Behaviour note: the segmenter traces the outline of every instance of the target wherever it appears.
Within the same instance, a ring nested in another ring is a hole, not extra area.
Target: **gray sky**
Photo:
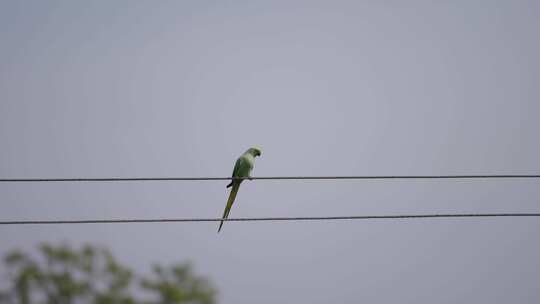
[[[379,1],[215,1],[1,1],[0,6],[0,177],[229,176],[236,158],[252,144],[263,148],[252,175],[477,174],[540,173],[540,88],[539,3],[534,1],[427,1],[423,2]],[[33,248],[40,241],[73,243],[92,242],[110,246],[118,258],[145,272],[151,262],[171,263],[191,259],[197,271],[214,279],[222,303],[459,303],[531,303],[540,302],[539,219],[445,219],[441,220],[247,223],[226,223],[218,236],[216,223],[0,227],[0,255],[12,248]],[[539,212],[540,187],[537,180],[466,181],[245,181],[230,216],[305,216],[461,212]],[[222,214],[227,194],[224,181],[195,182],[0,184],[0,219],[52,219],[152,217],[216,217]]]

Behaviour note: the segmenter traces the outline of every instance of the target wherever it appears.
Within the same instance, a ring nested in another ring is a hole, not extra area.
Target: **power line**
[[[343,220],[364,220],[387,219],[415,219],[438,218],[461,218],[494,217],[540,217],[540,213],[459,213],[457,214],[416,214],[394,215],[370,215],[348,216],[323,216],[301,217],[262,217],[240,218],[231,218],[227,219],[217,218],[164,218],[142,219],[133,218],[129,219],[99,219],[77,220],[16,220],[0,221],[0,225],[23,225],[46,224],[102,224],[125,223],[150,223],[185,222],[218,222],[222,220],[231,222],[264,221],[320,221]]]
[[[280,176],[252,177],[251,180],[342,180],[349,179],[362,180],[417,179],[533,179],[540,178],[540,174],[493,174],[491,175],[375,175],[353,176]],[[217,177],[105,177],[91,178],[84,177],[80,178],[1,178],[0,182],[104,182],[135,181],[204,181],[227,180],[243,180],[249,178]]]

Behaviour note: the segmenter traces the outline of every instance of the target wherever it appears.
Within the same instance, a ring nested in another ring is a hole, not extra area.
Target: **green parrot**
[[[250,148],[238,158],[235,165],[233,170],[232,177],[239,178],[245,178],[252,179],[250,174],[254,166],[255,157],[260,156],[261,154],[261,149],[254,147]],[[232,186],[222,218],[223,219],[228,218],[229,213],[235,199],[241,183],[243,181],[242,179],[238,180],[233,179],[226,187],[228,188]],[[221,220],[218,230],[218,234],[221,229],[223,224],[223,220]]]

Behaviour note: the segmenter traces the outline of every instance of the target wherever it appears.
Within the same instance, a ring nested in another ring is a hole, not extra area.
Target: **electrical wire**
[[[72,178],[1,178],[0,182],[105,182],[136,181],[188,181],[243,180],[247,179],[254,180],[370,180],[425,179],[533,179],[540,178],[540,174],[484,174],[480,175],[374,175],[352,176],[278,176],[256,177],[246,178],[224,177],[104,177],[90,178],[86,177]]]
[[[368,215],[346,216],[321,216],[299,217],[263,217],[231,218],[226,219],[218,218],[153,218],[145,219],[135,218],[113,219],[98,219],[58,220],[12,220],[0,221],[0,225],[31,225],[54,224],[102,224],[125,223],[157,223],[186,222],[215,222],[224,221],[233,222],[264,221],[270,222],[279,221],[322,221],[345,220],[366,220],[389,219],[421,219],[438,218],[485,218],[489,217],[493,218],[498,217],[540,217],[540,213],[459,213],[455,214],[414,214],[392,215]]]

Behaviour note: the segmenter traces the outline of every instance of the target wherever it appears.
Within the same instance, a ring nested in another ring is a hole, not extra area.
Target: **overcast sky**
[[[236,158],[253,144],[263,148],[252,176],[420,174],[538,174],[540,170],[540,35],[540,5],[535,1],[343,1],[0,1],[0,178],[62,177],[230,176]],[[217,223],[193,223],[0,227],[0,255],[13,248],[33,249],[41,241],[79,245],[87,241],[109,246],[117,258],[145,272],[151,263],[193,262],[197,272],[211,277],[218,287],[220,303],[540,303],[540,246],[538,239],[540,220],[533,218],[324,221],[320,222],[228,222],[217,235]],[[418,213],[509,212],[540,212],[540,185],[538,180],[390,181],[256,181],[243,183],[230,217],[364,215]],[[0,183],[0,220],[186,217],[221,217],[227,196],[226,181],[193,181],[185,182],[67,183]]]

